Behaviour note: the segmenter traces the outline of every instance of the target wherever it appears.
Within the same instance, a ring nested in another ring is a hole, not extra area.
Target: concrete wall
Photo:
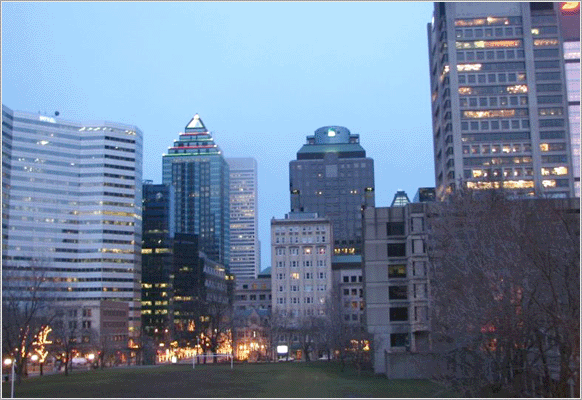
[[[392,353],[384,352],[386,376],[390,379],[429,379],[435,376],[442,375],[446,370],[446,366],[444,362],[438,358],[438,355],[434,353]]]

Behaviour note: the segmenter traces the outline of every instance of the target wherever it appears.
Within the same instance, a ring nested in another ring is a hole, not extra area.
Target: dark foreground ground
[[[253,364],[235,364],[232,371],[229,364],[197,365],[194,371],[191,365],[166,365],[145,367],[117,368],[79,372],[66,376],[60,374],[38,377],[32,377],[15,386],[15,397],[80,398],[194,398],[208,397],[221,398],[246,397],[274,397],[315,398],[362,397],[402,398],[437,397],[456,397],[450,392],[446,391],[437,384],[427,380],[389,380],[381,376],[375,376],[371,371],[363,371],[360,376],[353,368],[349,367],[342,373],[338,364],[322,361],[308,363],[300,362]],[[2,383],[2,398],[10,397],[10,383]]]

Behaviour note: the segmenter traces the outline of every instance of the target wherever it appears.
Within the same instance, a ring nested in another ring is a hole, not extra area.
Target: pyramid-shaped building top
[[[203,122],[198,114],[195,114],[193,118],[190,121],[185,128],[185,132],[188,133],[193,133],[198,132],[202,133],[204,132],[208,132]]]
[[[174,189],[174,206],[175,232],[198,234],[198,242],[199,250],[204,252],[209,258],[226,266],[230,261],[229,228],[229,167],[218,145],[198,114],[195,114],[169,148],[167,154],[162,155],[162,180],[164,184],[172,185]]]
[[[179,133],[179,138],[173,141],[173,146],[168,148],[168,153],[164,156],[176,156],[221,155],[221,149],[216,145],[212,136],[197,113],[194,116],[186,126],[184,132]]]

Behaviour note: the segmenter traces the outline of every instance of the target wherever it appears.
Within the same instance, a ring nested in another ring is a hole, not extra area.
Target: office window
[[[390,257],[405,257],[406,255],[406,244],[404,243],[391,243],[387,245],[387,256]]]
[[[407,333],[393,333],[391,334],[390,335],[390,343],[391,347],[403,347],[408,346],[409,342],[408,335]]]
[[[387,225],[387,234],[388,236],[397,235],[404,235],[405,231],[404,222],[388,222]]]
[[[389,299],[392,300],[407,300],[408,296],[408,290],[407,286],[390,286],[389,289]]]
[[[391,278],[405,278],[406,276],[406,265],[390,265],[388,268],[388,277]]]
[[[391,307],[390,310],[390,321],[396,321],[394,322],[403,321],[408,321],[408,307]]]

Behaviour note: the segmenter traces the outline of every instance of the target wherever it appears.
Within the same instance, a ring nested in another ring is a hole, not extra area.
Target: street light
[[[11,365],[11,398],[14,398],[14,392],[15,364],[12,359],[8,358],[4,360],[4,363],[6,366]]]
[[[31,361],[35,362],[38,361],[39,358],[38,355],[35,354],[31,356]]]

